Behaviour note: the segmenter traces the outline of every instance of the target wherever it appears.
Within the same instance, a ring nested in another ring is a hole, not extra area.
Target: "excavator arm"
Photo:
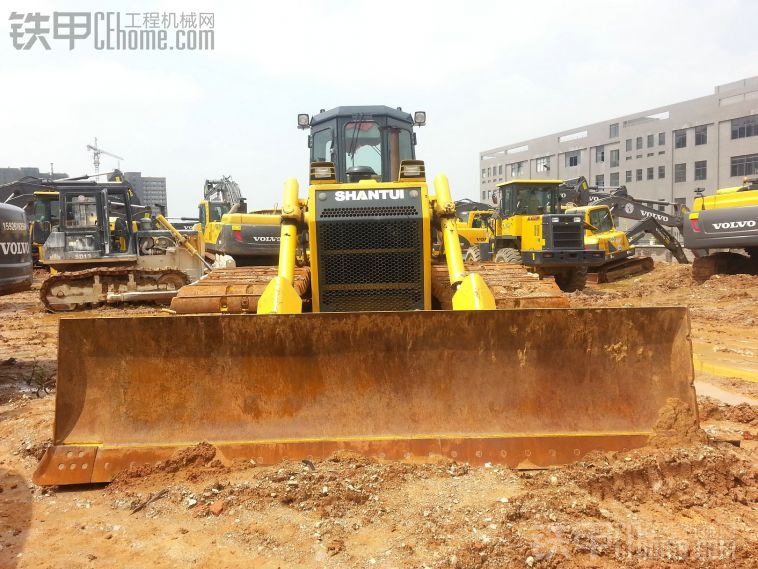
[[[684,264],[689,264],[690,262],[686,256],[683,248],[676,238],[656,219],[651,217],[647,217],[634,224],[630,229],[625,232],[630,243],[634,244],[639,241],[643,235],[648,234],[654,237],[658,242],[669,250],[679,263]]]

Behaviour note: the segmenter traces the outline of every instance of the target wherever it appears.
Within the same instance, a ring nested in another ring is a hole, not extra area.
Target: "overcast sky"
[[[85,148],[97,136],[101,147],[124,157],[121,168],[167,178],[169,215],[194,215],[205,178],[232,175],[253,207],[262,208],[279,202],[284,179],[296,175],[305,191],[307,166],[306,133],[296,129],[296,114],[341,105],[383,104],[428,112],[427,126],[419,129],[417,153],[432,174],[443,172],[450,176],[454,197],[476,197],[478,186],[478,151],[711,93],[714,86],[758,74],[758,49],[751,26],[758,20],[758,1],[601,1],[553,2],[531,1],[459,2],[434,1],[268,2],[87,2],[64,0],[54,3],[57,11],[167,12],[214,12],[216,48],[212,51],[97,51],[91,39],[78,41],[71,51],[66,42],[50,40],[51,49],[14,50],[9,36],[11,11],[53,14],[53,2],[4,1],[0,56],[1,166],[33,166],[76,174],[93,173],[92,157]],[[104,156],[101,171],[115,167],[115,161]]]

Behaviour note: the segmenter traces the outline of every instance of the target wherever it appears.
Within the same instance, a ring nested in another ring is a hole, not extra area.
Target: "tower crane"
[[[121,157],[98,147],[98,142],[96,137],[94,140],[94,145],[87,145],[87,150],[92,151],[93,155],[93,160],[95,172],[95,176],[99,176],[100,156],[103,155],[109,156],[118,160],[118,167],[120,170],[120,161],[125,159]]]

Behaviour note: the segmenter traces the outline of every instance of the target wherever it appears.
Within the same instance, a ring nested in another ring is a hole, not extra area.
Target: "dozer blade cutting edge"
[[[526,469],[574,462],[592,449],[619,450],[644,446],[668,398],[683,400],[696,413],[687,309],[671,308],[535,309],[480,311],[376,312],[254,316],[250,315],[69,319],[60,321],[59,369],[53,442],[33,477],[41,485],[108,482],[123,468],[167,459],[179,449],[205,441],[215,445],[222,459],[253,458],[261,465],[287,459],[321,458],[343,448],[381,459],[426,460],[436,455],[477,464],[492,462]],[[134,338],[135,342],[113,342],[113,337]]]

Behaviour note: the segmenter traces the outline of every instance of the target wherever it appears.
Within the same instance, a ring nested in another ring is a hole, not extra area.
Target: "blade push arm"
[[[278,274],[267,286],[258,303],[257,314],[294,314],[302,312],[302,300],[293,287],[295,274],[298,227],[303,220],[303,216],[298,197],[299,187],[296,178],[290,178],[285,183],[284,197],[282,206],[279,261]]]
[[[484,310],[496,308],[494,296],[480,275],[473,273],[467,273],[464,264],[456,223],[456,216],[455,205],[452,199],[447,177],[439,173],[434,180],[436,198],[433,202],[433,212],[438,221],[442,234],[448,271],[451,285],[455,291],[452,301],[453,310]]]

